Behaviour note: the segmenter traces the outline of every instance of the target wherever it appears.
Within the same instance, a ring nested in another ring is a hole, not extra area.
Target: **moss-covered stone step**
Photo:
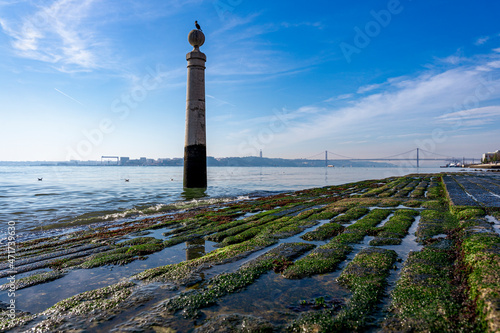
[[[300,318],[292,323],[288,329],[292,332],[348,332],[359,331],[365,327],[370,321],[370,314],[383,296],[387,278],[391,269],[396,261],[397,257],[396,251],[378,248],[367,248],[358,253],[354,259],[346,267],[340,276],[338,280],[352,291],[352,296],[346,305],[338,312],[329,309],[305,314]]]
[[[298,260],[291,266],[286,269],[283,273],[283,277],[296,279],[323,273],[333,272],[337,267],[339,263],[345,260],[347,256],[353,249],[351,244],[360,242],[369,234],[374,230],[375,226],[385,219],[391,212],[391,210],[385,209],[375,209],[370,211],[367,215],[347,227],[344,232],[331,239],[330,242],[316,249],[306,256]],[[353,215],[353,217],[361,215],[359,214]]]
[[[402,240],[408,233],[409,229],[415,220],[415,218],[419,213],[418,211],[407,209],[401,209],[395,211],[394,215],[381,227],[377,229],[377,233],[375,238],[368,243],[372,246],[393,245],[397,245],[401,244]]]

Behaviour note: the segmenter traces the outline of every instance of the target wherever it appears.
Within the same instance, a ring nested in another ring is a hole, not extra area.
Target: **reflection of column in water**
[[[326,167],[325,170],[325,184],[328,185],[328,167]]]
[[[184,188],[184,190],[181,194],[181,197],[185,199],[186,200],[191,200],[196,199],[203,198],[207,196],[206,191],[206,189],[202,188]]]
[[[204,255],[205,253],[205,240],[203,239],[197,239],[195,240],[186,242],[186,260],[189,260],[198,258]]]

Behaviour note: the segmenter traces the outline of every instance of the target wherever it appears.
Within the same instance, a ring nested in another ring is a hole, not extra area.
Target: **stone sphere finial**
[[[193,30],[189,33],[188,38],[189,43],[196,49],[200,47],[204,44],[205,40],[205,36],[202,31],[198,30],[194,29],[196,30]]]

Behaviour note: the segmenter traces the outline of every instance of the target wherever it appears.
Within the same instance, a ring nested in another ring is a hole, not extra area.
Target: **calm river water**
[[[371,179],[377,179],[414,173],[431,173],[444,171],[438,168],[283,168],[257,167],[217,167],[208,169],[208,187],[203,198],[193,199],[191,195],[182,190],[182,167],[128,167],[110,166],[102,167],[0,166],[0,221],[5,223],[5,228],[0,228],[0,238],[5,238],[6,222],[14,221],[19,236],[26,236],[51,225],[70,226],[141,216],[160,214],[170,205],[190,200],[232,200],[304,189]]]

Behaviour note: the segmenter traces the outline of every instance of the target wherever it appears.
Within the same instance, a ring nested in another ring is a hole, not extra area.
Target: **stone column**
[[[195,48],[185,56],[188,62],[186,116],[185,148],[184,155],[184,176],[183,183],[185,188],[207,188],[206,143],[205,114],[205,69],[206,55],[198,49],[204,44],[205,37],[202,31],[198,30],[191,30],[188,37],[189,43]]]

